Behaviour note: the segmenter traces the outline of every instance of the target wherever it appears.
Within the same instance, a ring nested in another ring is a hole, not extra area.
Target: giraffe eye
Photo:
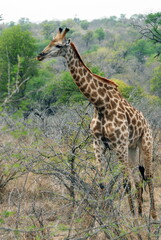
[[[54,47],[58,48],[62,48],[62,45],[58,44]]]

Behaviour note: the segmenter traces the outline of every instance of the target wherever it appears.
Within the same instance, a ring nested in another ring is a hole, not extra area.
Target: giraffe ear
[[[67,46],[69,46],[71,42],[71,39],[68,39],[66,40],[64,45]]]
[[[59,29],[59,33],[62,33],[63,30],[60,26]]]

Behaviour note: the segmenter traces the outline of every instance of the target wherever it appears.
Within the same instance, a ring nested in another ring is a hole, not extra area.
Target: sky
[[[17,22],[19,19],[24,17],[29,19],[31,22],[35,22],[39,23],[45,20],[65,20],[70,18],[74,18],[76,17],[82,20],[86,20],[90,21],[94,19],[98,19],[106,17],[115,16],[119,17],[121,14],[125,14],[127,18],[135,14],[146,14],[150,13],[161,12],[161,0],[1,0],[0,9],[0,16],[2,13],[3,22],[10,22],[12,21]]]

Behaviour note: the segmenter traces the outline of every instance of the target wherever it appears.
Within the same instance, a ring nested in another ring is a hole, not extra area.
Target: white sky
[[[119,17],[121,13],[122,14],[126,14],[126,17],[129,17],[134,14],[147,14],[153,12],[161,12],[161,0],[1,0],[0,9],[0,13],[3,16],[4,22],[8,22],[12,21],[17,22],[21,17],[29,18],[30,21],[35,22],[40,22],[44,20],[65,20],[69,18],[73,18],[76,17],[82,20],[85,19],[90,21],[91,20],[106,17],[115,16]]]

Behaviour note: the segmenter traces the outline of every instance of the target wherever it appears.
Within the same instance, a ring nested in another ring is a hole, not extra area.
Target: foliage
[[[85,64],[96,74],[109,78],[119,79],[123,79],[131,86],[139,86],[139,83],[146,91],[152,88],[152,80],[156,73],[153,70],[156,66],[158,59],[153,57],[160,52],[161,46],[153,44],[150,40],[144,39],[139,39],[139,30],[130,25],[132,21],[143,27],[146,24],[159,28],[159,13],[145,16],[141,15],[134,15],[128,20],[124,14],[118,18],[114,16],[102,19],[96,19],[90,22],[86,20],[74,19],[69,19],[62,21],[45,21],[39,24],[32,24],[28,18],[21,18],[18,26],[14,23],[6,25],[1,29],[2,33],[0,37],[0,64],[1,74],[0,78],[1,88],[0,92],[2,96],[1,101],[6,103],[14,99],[14,108],[20,108],[26,110],[30,110],[34,107],[38,108],[49,108],[59,104],[81,102],[85,99],[81,94],[72,79],[62,59],[46,63],[40,63],[37,71],[37,61],[32,60],[37,54],[35,52],[36,48],[38,53],[49,43],[52,36],[58,28],[67,26],[71,29],[68,35],[76,45],[82,57],[83,54]],[[123,95],[127,98],[131,90],[123,89]]]
[[[41,23],[42,29],[42,34],[44,35],[45,39],[51,40],[52,38],[52,34],[56,29],[58,26],[57,27],[57,22],[49,21],[51,22],[45,21]]]
[[[154,69],[154,73],[150,83],[151,83],[151,91],[156,94],[160,97],[161,97],[161,66],[158,66],[158,67]]]
[[[104,32],[103,28],[99,28],[95,30],[96,38],[99,40],[99,44],[103,39],[104,41],[105,36],[105,32]]]
[[[83,37],[84,40],[86,43],[87,48],[92,41],[93,41],[94,35],[93,31],[90,30],[88,31],[87,32]]]
[[[88,29],[89,23],[87,20],[83,20],[83,22],[82,20],[80,24],[82,28],[82,29],[87,30]]]
[[[25,93],[26,83],[27,85],[27,80],[36,74],[36,64],[33,59],[36,48],[35,47],[35,41],[30,32],[28,31],[24,31],[20,25],[19,25],[6,29],[3,31],[0,37],[0,74],[1,74],[0,78],[1,90],[0,88],[1,96],[1,102],[3,102],[4,98],[8,95],[12,94],[13,90],[14,92],[17,87],[17,93],[16,98],[23,97]],[[21,86],[22,81],[25,83]]]
[[[141,24],[137,25],[136,23],[137,28],[138,28],[141,35],[143,37],[146,39],[148,39],[153,43],[155,44],[156,50],[156,56],[160,56],[160,52],[161,36],[161,13],[159,12],[155,13],[151,13],[145,16],[145,21],[143,25]]]
[[[161,22],[161,13],[159,12],[155,13],[151,13],[146,16],[145,22],[147,25],[147,26],[146,30],[142,31],[142,34],[144,34],[144,36],[148,38],[154,42],[157,43],[161,43],[161,28],[160,30]]]
[[[121,93],[125,98],[129,98],[130,97],[130,93],[134,90],[134,87],[127,84],[120,80],[116,79],[112,79],[117,85],[118,83],[118,88]]]
[[[106,171],[104,176],[105,192],[100,192],[99,183],[98,166],[95,161],[92,148],[92,141],[89,130],[89,122],[91,118],[91,106],[84,106],[76,105],[72,107],[62,106],[56,114],[52,116],[43,115],[43,118],[33,114],[25,121],[21,118],[12,118],[10,115],[0,116],[3,127],[3,146],[0,145],[0,155],[3,160],[2,169],[4,180],[6,175],[11,173],[13,169],[17,171],[17,175],[13,179],[8,182],[8,188],[3,193],[3,197],[1,201],[0,224],[1,229],[0,236],[3,239],[13,238],[26,239],[47,239],[49,240],[62,238],[67,239],[99,239],[156,239],[161,236],[160,230],[160,220],[154,221],[149,220],[149,207],[145,200],[144,217],[137,218],[131,215],[128,208],[128,195],[123,187],[123,178],[121,172],[122,167],[115,155],[108,151],[106,156],[107,162]],[[155,145],[160,135],[158,128],[161,120],[160,113],[160,109],[155,107],[144,100],[141,104],[143,108],[146,106],[145,112],[148,112],[148,117],[153,123],[153,129],[156,136]],[[157,185],[156,190],[160,190],[160,179],[159,175],[160,167],[160,159],[155,166],[155,175],[157,179]],[[159,146],[155,149],[157,157],[160,151]],[[133,198],[135,199],[136,192],[133,192]],[[157,122],[154,121],[158,115]],[[159,210],[159,201],[157,204]]]
[[[160,220],[153,222],[149,216],[149,207],[145,203],[145,210],[144,217],[139,219],[133,217],[127,208],[128,196],[122,186],[121,165],[110,151],[107,154],[106,173],[104,177],[105,193],[100,192],[99,183],[98,165],[95,161],[92,145],[92,140],[89,129],[89,125],[93,110],[92,106],[87,103],[72,78],[63,59],[55,59],[42,62],[38,64],[33,58],[49,43],[52,33],[60,26],[67,26],[71,28],[69,35],[78,48],[85,63],[93,73],[112,79],[116,82],[122,95],[143,113],[152,125],[154,138],[154,165],[156,182],[154,186],[160,190],[160,133],[161,119],[160,98],[146,94],[151,91],[160,97],[160,82],[161,70],[158,61],[154,56],[159,49],[159,45],[155,46],[147,39],[138,39],[139,35],[138,30],[131,25],[131,21],[135,21],[143,27],[145,23],[154,28],[154,20],[158,31],[160,23],[158,13],[156,21],[151,14],[148,22],[144,22],[145,17],[141,15],[136,15],[129,19],[125,16],[96,19],[90,22],[77,19],[70,19],[62,21],[48,21],[38,24],[33,24],[27,19],[19,19],[20,26],[13,23],[1,26],[0,45],[0,92],[2,105],[0,107],[0,161],[1,165],[0,176],[0,198],[2,210],[0,214],[1,236],[4,239],[50,239],[122,239],[126,240],[133,239],[160,239]],[[9,108],[6,113],[2,104],[12,103]],[[159,201],[157,207],[159,212]],[[135,199],[136,191],[133,195]]]
[[[137,57],[140,63],[141,62],[145,62],[145,57],[152,55],[154,55],[156,51],[155,47],[152,42],[142,39],[138,40],[134,43],[132,45],[128,50],[128,53],[132,55]]]
[[[59,79],[56,79],[53,83],[53,89],[57,89],[55,90],[55,94],[57,99],[57,104],[67,104],[71,103],[71,104],[75,103],[79,103],[85,100],[85,98],[80,92],[78,88],[73,80],[73,79],[70,73],[65,71],[60,75]]]

